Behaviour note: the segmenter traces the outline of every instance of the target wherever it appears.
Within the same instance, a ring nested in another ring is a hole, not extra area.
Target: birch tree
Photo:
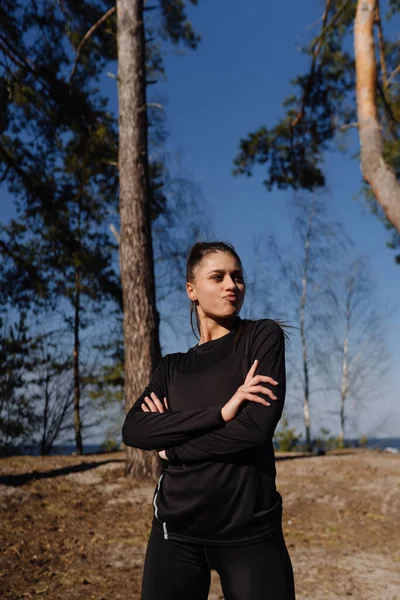
[[[355,426],[362,410],[367,410],[374,398],[384,394],[389,362],[386,344],[387,325],[390,311],[384,311],[377,300],[375,288],[366,257],[362,256],[345,263],[336,278],[327,330],[329,342],[325,347],[319,347],[320,368],[327,383],[328,395],[330,405],[329,414],[339,418],[339,441],[344,446],[346,433],[348,432],[347,424],[350,418]]]
[[[330,306],[332,290],[341,259],[351,245],[340,224],[331,218],[326,207],[327,201],[317,194],[311,194],[306,196],[299,196],[289,203],[289,211],[293,233],[293,242],[287,247],[281,248],[272,233],[268,241],[268,263],[276,262],[275,280],[270,281],[271,296],[286,321],[289,317],[292,324],[298,328],[300,338],[288,355],[291,364],[292,392],[301,400],[306,448],[311,451],[312,447],[312,396],[319,394],[318,369],[318,341],[322,338],[327,344],[326,333],[328,326],[328,310]],[[292,336],[293,342],[297,336]]]

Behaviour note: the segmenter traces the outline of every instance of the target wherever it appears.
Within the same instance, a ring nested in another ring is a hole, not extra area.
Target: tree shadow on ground
[[[347,452],[343,451],[338,454],[333,453],[321,454],[308,453],[300,454],[296,454],[292,456],[288,455],[282,456],[276,456],[276,462],[280,461],[300,459],[311,458],[319,457],[318,458],[334,456],[343,456],[351,454],[355,453],[350,451]]]
[[[111,459],[98,462],[85,462],[75,465],[70,465],[62,468],[39,472],[40,471],[34,471],[27,473],[0,476],[0,484],[10,486],[18,487],[26,484],[32,481],[49,478],[53,478],[70,474],[87,471],[109,463],[124,463],[125,459]]]
[[[111,463],[124,463],[125,459],[109,459],[104,461],[94,462],[85,462],[75,465],[70,465],[62,468],[45,471],[34,471],[26,473],[11,475],[6,475],[0,476],[0,485],[12,486],[15,487],[22,486],[33,481],[43,479],[49,479],[74,473],[84,472],[90,470],[98,468],[100,466]],[[280,461],[302,459],[315,457],[317,455],[305,453],[306,454],[296,454],[292,456],[288,455],[284,456],[276,456],[276,462]],[[340,457],[352,453],[350,452],[341,452]],[[327,454],[322,456],[328,457],[334,454]]]

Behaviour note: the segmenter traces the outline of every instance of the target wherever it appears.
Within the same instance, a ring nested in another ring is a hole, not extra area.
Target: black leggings
[[[295,600],[295,591],[292,564],[285,543],[281,523],[271,536],[262,541],[243,546],[223,546],[201,545],[165,540],[161,531],[152,526],[146,552],[143,575],[141,600],[207,600],[211,581],[211,569],[215,570],[219,575],[225,600]]]

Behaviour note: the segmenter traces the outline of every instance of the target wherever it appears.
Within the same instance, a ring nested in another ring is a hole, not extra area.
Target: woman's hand
[[[267,382],[273,385],[278,385],[278,382],[268,376],[260,375],[254,376],[254,374],[258,364],[258,360],[256,359],[250,369],[246,377],[244,384],[240,386],[232,398],[222,407],[221,414],[226,423],[230,421],[235,417],[241,403],[247,400],[270,406],[270,402],[266,401],[261,397],[256,395],[257,392],[268,395],[273,401],[278,399],[270,389],[263,385],[258,385],[262,382]]]
[[[164,405],[166,409],[169,410],[166,397],[164,397],[164,404],[158,399],[157,395],[153,392],[150,394],[151,398],[145,396],[145,403],[141,403],[141,407],[144,412],[157,412],[164,413]],[[165,453],[165,449],[158,452],[160,457],[164,460],[168,460],[168,459]]]
[[[158,398],[156,394],[153,391],[150,395],[151,399],[147,396],[145,396],[145,403],[141,403],[141,407],[144,412],[157,412],[164,413],[164,406],[162,402]],[[164,398],[165,409],[169,410],[166,397]]]

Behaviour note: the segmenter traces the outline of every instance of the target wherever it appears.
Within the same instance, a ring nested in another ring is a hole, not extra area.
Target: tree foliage
[[[357,0],[327,0],[321,22],[320,30],[302,50],[309,58],[309,68],[291,81],[295,91],[282,102],[286,114],[272,127],[263,126],[250,133],[240,141],[240,150],[235,159],[235,174],[251,175],[256,164],[266,167],[266,176],[263,183],[270,191],[273,187],[312,190],[323,187],[326,183],[323,163],[325,151],[338,148],[344,134],[357,126],[355,83],[355,61],[351,49],[353,29]],[[400,179],[400,143],[399,138],[400,122],[400,89],[399,76],[400,48],[397,41],[383,37],[382,19],[378,13],[376,19],[378,36],[377,55],[378,76],[376,82],[376,101],[384,142],[384,158]],[[385,216],[383,210],[370,193],[368,197],[371,208],[385,224],[392,236],[388,246],[395,250],[400,248],[399,234]],[[385,18],[389,21],[400,13],[399,1],[394,0],[389,3],[389,10]],[[400,262],[400,253],[395,259]]]
[[[118,269],[118,244],[109,231],[110,222],[119,227],[118,122],[99,86],[107,65],[117,60],[117,38],[115,4],[107,0],[63,0],[56,2],[49,0],[5,0],[0,7],[0,182],[12,197],[16,215],[5,225],[0,226],[0,274],[4,307],[17,306],[43,315],[56,309],[75,337],[73,346],[77,369],[80,362],[79,349],[81,333],[88,325],[96,323],[106,308],[110,323],[121,319],[122,301]],[[195,49],[200,38],[191,26],[186,13],[187,3],[180,0],[162,1],[145,8],[146,34],[146,80],[148,89],[149,189],[150,219],[162,228],[176,222],[178,216],[172,214],[186,182],[170,173],[164,149],[167,136],[163,106],[159,103],[152,84],[164,78],[163,46],[166,41]],[[110,340],[104,343],[104,370],[97,364],[96,377],[77,374],[81,386],[92,385],[99,395],[122,397],[123,379],[121,341],[110,335]],[[36,388],[45,398],[48,377],[62,379],[65,375],[57,372],[56,348],[49,344],[49,354],[40,361],[44,377]],[[167,230],[163,232],[164,245],[160,248],[172,267],[185,249],[175,250],[173,234]],[[58,425],[42,433],[45,452],[54,441],[53,431],[59,431]]]
[[[33,365],[30,356],[30,351],[32,347],[32,340],[29,335],[26,323],[26,315],[22,313],[15,324],[11,325],[4,318],[0,320],[0,454],[9,454],[22,444],[31,442],[31,436],[36,427],[37,423],[34,404],[29,397],[25,385],[26,377],[32,369]]]

